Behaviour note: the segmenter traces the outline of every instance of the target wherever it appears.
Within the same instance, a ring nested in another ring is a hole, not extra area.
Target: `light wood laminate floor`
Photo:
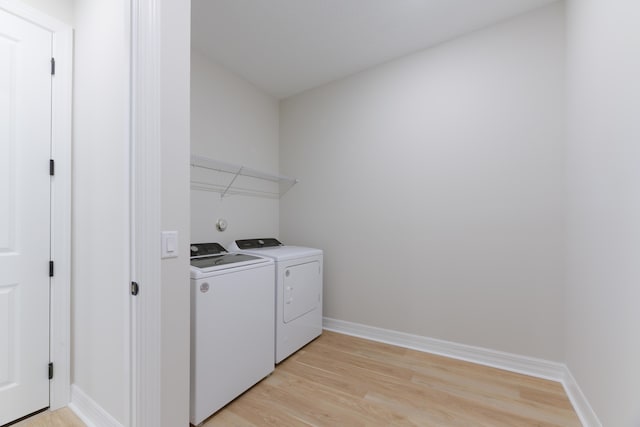
[[[510,426],[580,426],[580,422],[562,387],[559,383],[429,354],[325,331],[323,335],[278,366],[275,372],[205,422],[205,427],[224,426],[409,426]]]
[[[205,422],[205,427],[298,426],[484,426],[488,427],[545,426],[569,427],[581,425],[561,385],[558,383],[447,358],[325,331],[323,335],[278,366],[275,372]],[[85,425],[67,408],[58,411],[42,413],[15,425],[15,427],[81,427]]]
[[[55,411],[48,411],[42,412],[18,423],[12,425],[11,427],[85,427],[85,424],[68,408],[63,408]]]

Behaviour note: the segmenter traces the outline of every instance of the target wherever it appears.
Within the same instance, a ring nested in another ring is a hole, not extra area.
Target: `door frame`
[[[50,393],[49,408],[53,410],[66,406],[70,400],[70,334],[71,258],[71,168],[72,120],[72,86],[73,32],[72,27],[33,8],[15,0],[0,0],[0,9],[33,23],[52,33],[52,53],[55,60],[55,74],[52,79],[52,103],[51,158],[55,160],[55,174],[51,180],[51,237],[51,256],[55,263],[55,274],[50,281],[50,360],[54,365],[54,375],[50,383]]]
[[[130,426],[161,426],[161,386],[170,387],[161,383],[161,327],[162,313],[161,288],[162,282],[160,248],[161,216],[161,114],[160,106],[161,94],[161,0],[131,0],[130,22],[131,100],[130,109],[131,147],[130,151],[131,201],[131,280],[141,285],[139,294],[132,297],[130,318],[131,336],[131,389]]]

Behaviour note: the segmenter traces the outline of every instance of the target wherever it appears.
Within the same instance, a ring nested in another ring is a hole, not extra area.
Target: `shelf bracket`
[[[240,167],[236,173],[235,174],[233,178],[221,194],[220,198],[223,199],[226,194],[233,184],[237,178],[241,173],[243,169],[243,166],[240,166]]]

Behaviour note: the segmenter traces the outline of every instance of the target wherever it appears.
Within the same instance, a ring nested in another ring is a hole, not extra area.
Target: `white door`
[[[50,246],[50,186],[49,165],[51,140],[51,70],[52,36],[50,32],[0,9],[0,425],[49,406],[49,268]]]

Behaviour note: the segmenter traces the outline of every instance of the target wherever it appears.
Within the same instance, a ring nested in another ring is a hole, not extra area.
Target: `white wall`
[[[563,360],[563,323],[564,221],[563,217],[564,177],[564,18],[562,5],[557,4],[290,98],[281,103],[280,172],[300,178],[300,183],[282,198],[280,227],[283,241],[325,249],[325,316],[400,331],[553,360]]]
[[[189,418],[190,320],[189,253],[189,128],[190,113],[189,96],[190,50],[190,3],[182,0],[161,0],[162,43],[161,48],[161,76],[162,86],[161,97],[162,191],[162,208],[161,221],[163,230],[177,230],[179,234],[179,258],[162,260],[162,292],[161,357],[161,427],[187,426]]]
[[[121,423],[128,424],[129,383],[127,376],[129,360],[127,351],[129,266],[128,177],[129,172],[127,107],[128,99],[128,46],[126,21],[128,1],[78,0],[75,4],[74,125],[73,134],[72,282],[72,382]]]
[[[640,119],[640,55],[638,49],[640,45],[640,3],[629,0],[570,0],[568,4],[568,29],[569,132],[568,161],[569,190],[568,215],[569,232],[568,249],[567,323],[567,363],[604,426],[640,426],[640,263]]]
[[[74,0],[19,0],[22,2],[34,8],[71,26],[74,24]]]
[[[191,89],[191,153],[276,174],[278,170],[279,119],[278,101],[244,80],[211,61],[194,48],[192,52]],[[225,245],[234,239],[243,238],[279,236],[279,204],[277,199],[236,195],[221,199],[219,193],[209,192],[194,189],[191,193],[191,242],[217,241]],[[193,168],[192,173],[194,179],[224,185],[231,181],[232,176],[228,174],[216,174]],[[234,184],[251,189],[274,190],[253,179],[239,178]],[[224,234],[216,230],[215,223],[218,218],[225,218],[230,226]]]

